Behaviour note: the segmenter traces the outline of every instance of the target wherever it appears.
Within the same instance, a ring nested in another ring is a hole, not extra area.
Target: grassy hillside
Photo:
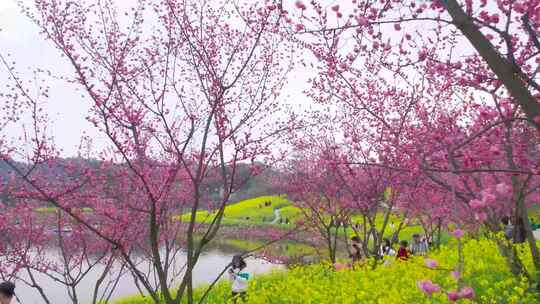
[[[243,223],[258,224],[270,223],[275,217],[274,210],[283,208],[285,207],[293,213],[299,214],[300,212],[296,207],[292,206],[292,202],[286,199],[282,196],[262,196],[245,200],[230,205],[226,207],[224,217],[224,224],[241,224]],[[198,222],[207,222],[211,221],[216,212],[210,213],[207,211],[199,211],[196,218]],[[182,221],[188,221],[190,217],[190,213],[182,215]],[[265,205],[266,202],[270,202],[270,205]]]
[[[226,207],[223,222],[224,225],[261,225],[270,224],[275,217],[274,210],[279,209],[283,223],[287,218],[292,226],[298,220],[303,218],[303,212],[283,196],[261,196],[255,198],[249,199],[232,204]],[[422,227],[418,225],[413,224],[403,228],[400,234],[400,239],[404,239],[411,240],[414,233],[423,233]],[[391,238],[400,221],[397,216],[391,215],[384,235]],[[198,222],[210,222],[215,214],[207,211],[199,211],[196,218]],[[362,218],[360,215],[352,216],[352,223],[359,223],[361,229]],[[376,223],[378,227],[382,227],[384,219],[382,215],[376,218]],[[183,221],[189,221],[190,214],[188,213],[181,216]],[[444,232],[442,243],[446,243],[448,238],[448,234]],[[354,235],[353,229],[349,228],[348,235]],[[265,202],[271,202],[271,205],[265,205]],[[392,230],[391,223],[394,223]],[[340,230],[340,234],[344,233]]]
[[[293,241],[284,241],[274,244],[265,248],[265,252],[270,256],[285,256],[290,258],[293,257],[312,255],[316,254],[316,250],[311,246]],[[230,245],[238,249],[245,250],[250,250],[254,248],[258,248],[266,243],[265,241],[236,240],[235,240],[226,240],[225,242]]]

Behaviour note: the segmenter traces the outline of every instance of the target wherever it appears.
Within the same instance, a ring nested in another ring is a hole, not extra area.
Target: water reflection
[[[226,242],[220,242],[210,247],[206,252],[202,254],[198,263],[194,270],[193,280],[195,286],[199,286],[212,282],[221,271],[230,261],[233,255],[243,250]],[[52,303],[59,304],[68,304],[72,303],[68,296],[66,287],[43,274],[35,274],[35,277]],[[90,303],[92,299],[94,284],[103,270],[102,266],[91,270],[78,286],[77,291],[80,303]],[[111,300],[137,294],[139,292],[131,274],[127,273],[120,277],[118,284],[112,295]],[[15,288],[21,304],[41,304],[44,302],[37,290],[21,283]],[[283,268],[283,266],[271,263],[266,260],[252,257],[246,260],[248,264],[248,270],[255,275],[267,272],[273,269]],[[182,267],[186,261],[186,256],[182,252],[177,260],[178,268]],[[48,259],[54,259],[58,256],[56,250],[52,249],[46,253]],[[141,262],[140,269],[147,269],[150,264]]]

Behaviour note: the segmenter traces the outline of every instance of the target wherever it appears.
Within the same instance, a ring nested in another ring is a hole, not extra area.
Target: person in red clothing
[[[410,258],[411,253],[408,248],[408,243],[406,240],[402,240],[401,242],[400,240],[400,247],[397,253],[396,258],[397,259],[404,261],[408,260],[409,256]]]

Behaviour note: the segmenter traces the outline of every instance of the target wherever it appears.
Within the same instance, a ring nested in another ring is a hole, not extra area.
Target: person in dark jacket
[[[360,238],[357,236],[355,236],[351,238],[351,251],[350,258],[352,259],[352,263],[353,265],[363,260],[363,254],[361,242]]]
[[[519,217],[516,222],[516,228],[515,226],[516,232],[516,234],[514,239],[514,243],[524,243],[526,239],[526,234],[525,225],[521,217]]]
[[[15,285],[11,282],[6,282],[8,281],[0,283],[0,304],[14,304],[15,292],[14,293],[15,287]]]
[[[507,216],[503,216],[501,220],[501,222],[503,226],[505,238],[510,241],[513,237],[514,227],[511,222],[509,217]]]

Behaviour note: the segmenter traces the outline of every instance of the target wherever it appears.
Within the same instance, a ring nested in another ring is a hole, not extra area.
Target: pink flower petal
[[[470,287],[463,287],[459,292],[459,297],[461,298],[468,299],[472,299],[476,296],[475,295],[474,289],[473,289]]]
[[[482,201],[483,201],[487,204],[488,204],[492,203],[496,201],[496,197],[491,192],[487,190],[483,190],[482,193]]]
[[[298,9],[305,10],[306,8],[305,4],[301,1],[296,1],[296,3],[295,4]]]
[[[459,300],[460,297],[457,291],[448,291],[447,293],[448,299],[449,301],[454,302],[458,300]]]
[[[451,232],[452,236],[453,236],[458,239],[462,237],[463,237],[464,233],[463,230],[459,229],[456,229]]]
[[[487,220],[487,214],[484,212],[478,212],[480,213],[475,213],[475,219],[480,222],[483,222]]]
[[[486,202],[483,200],[474,199],[469,202],[470,207],[474,209],[481,209],[485,207],[486,207]]]
[[[440,291],[440,287],[439,285],[434,283],[430,280],[425,280],[417,282],[417,284],[418,288],[431,297],[432,294]]]
[[[358,22],[358,25],[363,26],[365,26],[369,25],[369,21],[366,17],[362,16],[360,16],[356,18]]]
[[[439,265],[437,261],[432,259],[426,259],[425,262],[426,266],[432,269],[434,269],[438,267]]]
[[[512,190],[511,187],[503,183],[498,183],[495,188],[497,193],[501,195],[506,195],[510,194],[511,190]]]

